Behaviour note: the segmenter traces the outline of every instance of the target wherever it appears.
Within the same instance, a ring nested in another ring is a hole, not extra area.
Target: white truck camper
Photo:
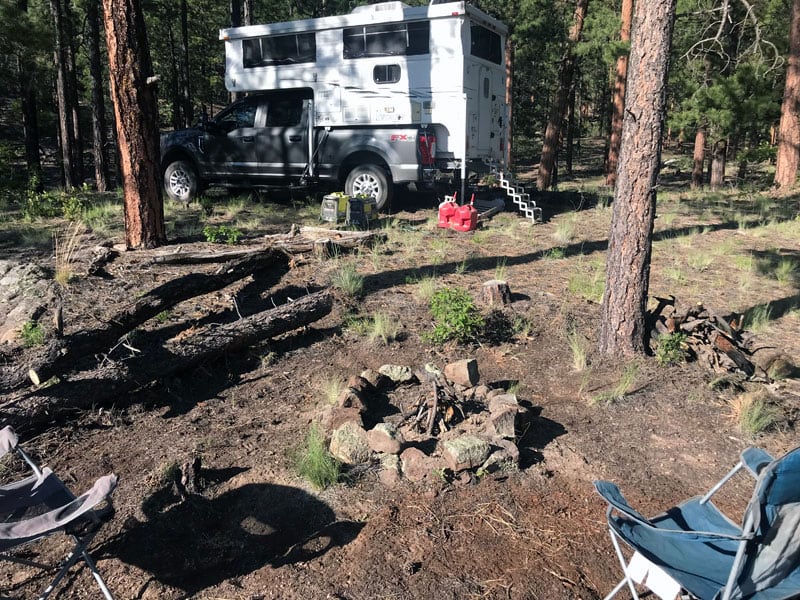
[[[428,129],[428,145],[438,169],[459,172],[464,181],[468,169],[485,171],[488,164],[507,164],[508,112],[506,98],[505,40],[508,30],[504,24],[465,2],[434,3],[421,7],[410,7],[401,2],[393,1],[359,7],[345,15],[220,30],[220,39],[225,41],[226,63],[225,85],[231,93],[304,88],[313,90],[313,126],[329,128],[416,125]]]
[[[337,185],[350,195],[365,194],[373,196],[379,209],[390,205],[395,185],[413,184],[424,188],[443,181],[464,192],[468,176],[493,172],[502,189],[528,218],[539,221],[541,211],[507,174],[507,144],[509,133],[505,53],[506,25],[464,2],[432,2],[429,6],[413,7],[394,1],[360,7],[345,15],[220,30],[226,53],[226,88],[232,92],[247,92],[246,96],[196,127],[162,134],[161,149],[164,189],[170,198],[186,202],[211,185],[260,188],[278,185]]]

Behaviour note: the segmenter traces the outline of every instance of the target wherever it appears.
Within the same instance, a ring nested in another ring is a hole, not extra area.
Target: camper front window
[[[243,63],[245,68],[315,62],[316,58],[316,41],[315,32],[272,36],[243,40]]]
[[[343,58],[350,59],[368,57],[421,55],[429,53],[430,24],[426,21],[405,23],[396,23],[350,27],[343,29]]]

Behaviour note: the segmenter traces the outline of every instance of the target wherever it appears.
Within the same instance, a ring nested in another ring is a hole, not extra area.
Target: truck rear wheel
[[[178,160],[169,164],[165,170],[163,180],[165,192],[169,198],[178,201],[188,203],[197,196],[199,188],[199,179],[193,165],[186,161]]]
[[[390,175],[383,169],[377,165],[373,164],[363,164],[355,167],[348,175],[345,184],[345,191],[348,195],[355,196],[361,194],[366,194],[372,196],[376,199],[377,209],[382,210],[387,206],[392,197],[393,187]]]

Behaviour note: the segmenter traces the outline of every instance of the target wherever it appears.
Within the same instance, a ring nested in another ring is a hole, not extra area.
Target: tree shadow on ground
[[[529,402],[523,401],[519,403],[528,410],[527,418],[523,424],[522,433],[519,438],[517,444],[520,453],[519,464],[520,469],[524,470],[544,460],[541,450],[557,438],[567,433],[566,429],[562,424],[542,416],[541,417],[542,407],[534,407]]]
[[[324,554],[332,548],[346,545],[355,539],[364,524],[356,522],[337,522],[334,513],[328,505],[298,488],[272,484],[244,484],[211,499],[198,494],[192,495],[182,502],[171,488],[159,490],[145,500],[142,507],[147,518],[144,522],[130,517],[123,531],[100,548],[103,554],[114,556],[151,574],[153,579],[182,590],[189,596],[229,579],[246,575],[266,565],[277,566],[311,560]]]

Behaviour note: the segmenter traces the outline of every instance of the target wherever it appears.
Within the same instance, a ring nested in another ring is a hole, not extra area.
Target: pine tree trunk
[[[183,73],[183,106],[184,126],[189,127],[194,123],[194,117],[192,97],[190,80],[191,80],[190,70],[189,49],[188,22],[188,15],[187,0],[181,0],[180,9],[181,37],[182,65],[181,69]],[[252,0],[247,0],[246,4],[252,4]],[[250,16],[252,19],[252,6]],[[245,11],[245,16],[247,19],[247,11]]]
[[[40,154],[36,97],[34,85],[35,77],[27,68],[26,63],[21,55],[17,55],[17,70],[22,117],[25,140],[25,147],[27,174],[29,183],[35,183],[35,191],[42,191],[42,171]]]
[[[76,185],[80,186],[83,182],[84,178],[82,129],[80,119],[79,88],[78,84],[75,46],[78,40],[75,30],[71,5],[71,0],[63,0],[63,20],[65,36],[64,52],[66,52],[68,105],[72,122],[72,132],[73,138],[71,148],[73,153],[72,161],[76,179]]]
[[[124,212],[126,243],[129,248],[152,248],[166,242],[162,194],[160,183],[158,113],[156,101],[155,84],[148,80],[152,71],[143,13],[138,0],[102,0],[109,59],[110,87],[114,110],[124,195]]]
[[[711,167],[710,187],[712,191],[717,191],[724,186],[724,180],[726,164],[727,148],[727,143],[724,138],[715,142],[713,149]]]
[[[656,187],[660,165],[668,65],[672,31],[674,23],[676,0],[649,0],[635,5],[626,106],[622,135],[620,157],[610,233],[605,291],[603,300],[599,347],[602,352],[614,355],[630,355],[644,352],[647,344],[645,321],[655,211]]]
[[[573,172],[573,160],[574,150],[573,146],[576,123],[575,113],[576,93],[576,89],[575,80],[573,80],[568,100],[567,119],[567,129],[565,155],[565,176],[571,176]]]
[[[606,164],[606,185],[612,187],[616,184],[624,109],[625,96],[629,57],[626,53],[617,57],[615,80],[613,90],[611,126],[611,132],[609,144],[608,157]],[[631,22],[633,13],[633,0],[623,0],[621,11],[621,20],[620,41],[625,42],[630,41]]]
[[[775,183],[779,189],[786,190],[794,186],[797,179],[798,163],[800,159],[800,0],[793,0],[791,22],[789,38],[790,46],[779,129],[777,137],[778,142]]]
[[[182,97],[179,89],[180,85],[179,83],[178,62],[175,47],[175,42],[171,23],[167,23],[168,44],[170,55],[170,79],[171,117],[172,125],[175,130],[180,129],[185,126],[185,122],[181,115],[182,109]]]
[[[93,155],[96,189],[100,192],[107,191],[109,177],[108,162],[105,149],[106,139],[106,122],[104,92],[102,83],[103,77],[101,61],[100,32],[99,0],[87,0],[86,13],[89,31],[89,68],[91,81],[92,93]]]
[[[580,38],[587,10],[588,0],[576,0],[574,19],[568,38],[568,44],[561,62],[559,70],[559,83],[545,132],[537,179],[537,188],[542,191],[551,187],[558,147],[576,63],[575,46]]]
[[[79,185],[75,156],[72,113],[69,103],[68,80],[68,55],[65,49],[67,42],[61,0],[50,0],[50,7],[54,22],[54,59],[56,71],[56,102],[58,109],[58,132],[61,154],[63,182],[66,189],[70,190]]]
[[[244,0],[243,9],[243,24],[246,26],[255,24],[255,17],[254,13],[255,11],[254,0]]]
[[[513,69],[513,65],[514,45],[511,36],[511,29],[506,40],[505,74],[506,74],[505,98],[508,109],[506,118],[504,134],[506,139],[506,168],[511,170],[513,163],[513,137],[512,133],[513,129],[513,78],[514,74]]]
[[[691,189],[698,189],[702,188],[704,180],[704,172],[703,170],[705,159],[706,130],[705,126],[699,126],[696,131],[693,156],[693,164],[691,185]]]

